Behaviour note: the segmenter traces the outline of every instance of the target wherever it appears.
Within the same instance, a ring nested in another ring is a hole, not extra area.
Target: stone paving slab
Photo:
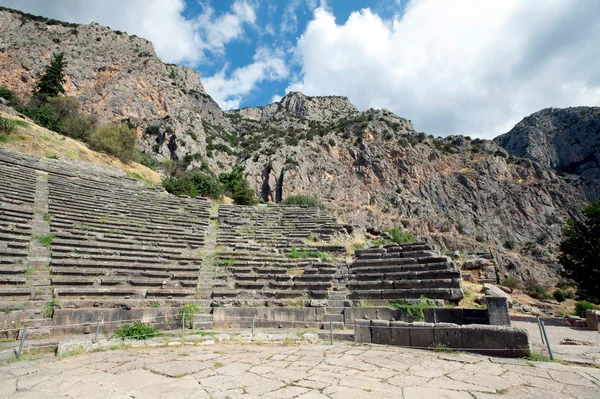
[[[45,357],[34,360],[25,360],[0,367],[0,398],[208,398],[408,398],[572,398],[600,398],[600,369],[517,359],[505,359],[462,353],[448,353],[368,345],[337,343],[335,345],[219,344],[204,347],[190,346],[125,349],[79,355],[63,358]]]

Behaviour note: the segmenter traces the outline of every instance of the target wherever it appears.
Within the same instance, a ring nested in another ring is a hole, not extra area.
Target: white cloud
[[[254,9],[248,3],[240,1],[235,1],[231,8],[231,12],[226,13],[213,20],[214,11],[207,7],[204,13],[198,17],[198,26],[199,30],[204,31],[206,39],[206,48],[213,50],[224,51],[224,45],[235,39],[239,39],[242,35],[244,31],[244,23],[254,24],[256,20]]]
[[[245,24],[254,24],[256,19],[253,7],[245,1],[235,0],[230,11],[218,16],[214,16],[214,10],[207,6],[202,14],[194,19],[187,19],[182,14],[185,8],[185,0],[112,0],[92,1],[70,0],[0,0],[0,4],[27,12],[72,22],[85,23],[95,22],[148,39],[153,43],[158,55],[166,62],[196,65],[204,60],[206,51],[223,52],[224,45],[231,41],[242,38]]]
[[[228,65],[214,75],[210,77],[203,79],[203,83],[206,90],[221,107],[225,109],[233,109],[238,108],[244,97],[257,88],[257,85],[265,81],[275,81],[284,79],[288,77],[289,72],[281,53],[270,51],[264,48],[259,48],[253,58],[253,63],[236,69],[227,77]]]
[[[600,1],[567,2],[556,0],[542,2],[513,0],[472,2],[460,1],[413,0],[408,5],[402,18],[385,20],[367,9],[352,13],[345,23],[337,24],[333,15],[324,8],[318,8],[296,46],[296,57],[302,68],[300,78],[289,86],[287,90],[299,90],[311,95],[347,95],[359,108],[384,107],[412,120],[418,130],[444,135],[455,133],[490,138],[507,131],[523,117],[542,108],[600,104],[600,51]]]

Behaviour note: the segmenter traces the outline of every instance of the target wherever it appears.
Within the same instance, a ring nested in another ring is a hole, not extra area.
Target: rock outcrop
[[[522,120],[511,131],[493,140],[502,146],[512,155],[533,160],[541,165],[558,170],[567,174],[574,174],[581,178],[579,183],[589,199],[593,200],[600,196],[600,107],[571,107],[564,109],[550,108],[539,111]]]
[[[172,159],[182,161],[186,154],[205,153],[206,143],[204,130],[210,126],[228,127],[229,123],[220,108],[205,91],[198,73],[188,68],[164,63],[157,57],[152,43],[147,40],[94,23],[85,25],[62,24],[52,20],[38,21],[13,12],[0,10],[0,85],[16,91],[26,102],[54,52],[64,52],[67,63],[65,89],[67,95],[75,97],[80,101],[85,111],[98,114],[105,121],[128,121],[136,126],[141,139],[140,147],[144,152],[156,154],[159,160]]]

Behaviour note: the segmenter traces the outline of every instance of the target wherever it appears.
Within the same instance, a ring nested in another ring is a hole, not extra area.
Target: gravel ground
[[[546,325],[546,331],[555,358],[580,363],[600,365],[600,332],[586,329],[564,326],[550,326]],[[523,328],[529,331],[530,339],[534,352],[549,355],[546,346],[542,341],[538,324],[534,322],[514,321],[512,323],[513,327]],[[566,338],[595,343],[591,346],[583,345],[563,345],[559,344]]]

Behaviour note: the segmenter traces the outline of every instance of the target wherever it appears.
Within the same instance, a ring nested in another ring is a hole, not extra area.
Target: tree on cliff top
[[[586,299],[598,303],[600,300],[600,197],[596,201],[588,205],[583,211],[583,218],[579,221],[571,219],[568,222],[564,232],[565,238],[560,245],[560,252],[559,259],[565,269],[565,276],[571,278],[578,284],[580,295]]]
[[[64,53],[62,53],[53,54],[53,58],[50,64],[46,66],[45,71],[40,80],[37,86],[37,90],[35,94],[43,101],[48,97],[53,97],[66,92],[62,86],[65,81],[65,77],[64,70],[67,66],[67,62],[64,58]]]

